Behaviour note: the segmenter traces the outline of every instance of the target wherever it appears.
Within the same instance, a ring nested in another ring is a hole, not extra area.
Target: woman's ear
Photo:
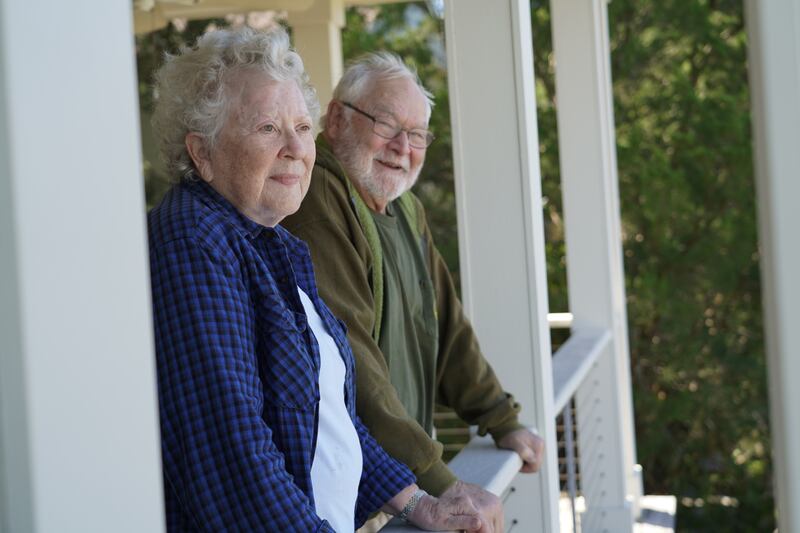
[[[187,151],[202,179],[210,184],[214,177],[211,169],[211,161],[205,138],[198,133],[190,132],[185,136],[185,143]]]

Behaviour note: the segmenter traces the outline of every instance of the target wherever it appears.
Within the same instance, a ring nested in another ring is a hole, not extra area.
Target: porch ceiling
[[[300,12],[308,10],[317,2],[328,2],[345,6],[343,7],[406,2],[410,0],[133,0],[134,30],[136,34],[146,33],[165,27],[171,19],[180,18],[192,20],[219,17],[231,14],[244,13],[254,11],[281,11]]]

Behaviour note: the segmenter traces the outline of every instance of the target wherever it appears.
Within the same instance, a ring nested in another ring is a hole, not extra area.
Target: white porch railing
[[[554,399],[553,419],[564,412],[568,480],[567,485],[568,493],[572,501],[573,525],[575,524],[575,498],[577,494],[574,446],[572,440],[572,417],[570,402],[596,362],[611,342],[611,333],[606,330],[575,331],[553,356],[552,375]],[[511,451],[498,449],[490,437],[473,435],[469,444],[448,464],[461,480],[478,485],[501,498],[505,504],[518,495],[514,483],[522,463],[517,454]],[[568,328],[572,325],[572,316],[568,313],[549,313],[548,322],[551,329]],[[386,533],[402,533],[423,530],[394,520],[381,530]],[[584,458],[580,466],[581,472],[591,480],[601,470]],[[506,532],[512,532],[521,522],[514,515],[506,515]],[[590,522],[583,525],[585,532],[598,530]],[[577,405],[578,409],[592,411],[592,406]],[[582,428],[591,433],[592,427]]]
[[[592,367],[597,361],[611,341],[611,334],[609,330],[598,329],[596,330],[586,330],[574,332],[570,337],[554,354],[552,363],[554,402],[555,413],[560,413],[575,394],[578,388],[583,382]]]

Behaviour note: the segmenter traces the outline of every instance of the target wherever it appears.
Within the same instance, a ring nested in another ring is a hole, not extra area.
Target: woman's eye
[[[277,128],[272,124],[267,124],[261,127],[261,131],[265,132],[266,133],[272,133],[277,131]]]
[[[297,127],[297,131],[302,133],[306,133],[311,132],[312,128],[310,124],[301,124]]]

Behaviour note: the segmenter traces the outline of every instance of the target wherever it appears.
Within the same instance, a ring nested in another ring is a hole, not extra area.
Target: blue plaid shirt
[[[345,401],[361,442],[364,463],[355,514],[354,530],[372,513],[415,479],[408,469],[387,455],[372,438],[355,414],[354,361],[342,324],[319,298],[307,246],[280,227],[266,228],[246,218],[207,184],[198,181],[177,184],[148,216],[163,462],[168,531],[290,532],[334,531],[315,513],[314,500],[326,495],[313,493],[310,474],[317,438],[320,354],[297,293],[297,285],[310,297],[344,358],[346,367]]]

